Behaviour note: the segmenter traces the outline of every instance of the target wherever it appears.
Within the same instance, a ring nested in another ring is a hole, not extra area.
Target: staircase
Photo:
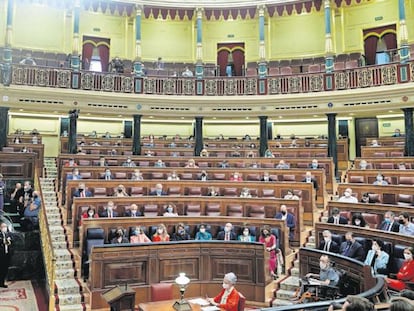
[[[293,262],[293,266],[290,270],[290,275],[279,283],[280,288],[276,292],[276,298],[277,299],[273,300],[272,306],[276,307],[277,306],[285,306],[295,304],[290,300],[295,296],[296,290],[299,286],[299,260],[297,259]]]
[[[76,273],[74,267],[73,255],[68,249],[67,237],[63,225],[60,211],[58,204],[56,189],[57,177],[57,171],[56,160],[53,158],[45,158],[44,163],[45,167],[44,178],[40,178],[40,185],[42,190],[44,206],[46,210],[47,219],[54,252],[56,258],[55,267],[55,286],[54,290],[55,298],[55,310],[66,311],[84,311],[85,309],[83,302],[83,298],[81,294],[81,286],[76,277]]]

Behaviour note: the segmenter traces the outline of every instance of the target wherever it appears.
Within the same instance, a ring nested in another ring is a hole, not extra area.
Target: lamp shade
[[[190,279],[184,274],[186,273],[179,273],[179,276],[175,279],[175,283],[181,287],[184,286],[188,285],[190,283]]]

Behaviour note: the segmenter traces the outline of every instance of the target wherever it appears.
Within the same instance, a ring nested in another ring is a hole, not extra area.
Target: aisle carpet
[[[39,311],[36,301],[34,290],[30,281],[18,281],[14,282],[8,282],[8,288],[0,288],[0,311]]]

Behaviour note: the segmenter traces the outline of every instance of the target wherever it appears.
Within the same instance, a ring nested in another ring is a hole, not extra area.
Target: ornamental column
[[[202,117],[198,116],[200,117],[195,117],[195,143],[194,152],[195,156],[199,156],[201,151],[203,148],[203,117]]]
[[[414,138],[413,117],[413,108],[403,108],[405,125],[405,150],[404,155],[407,156],[414,156]]]
[[[135,27],[135,51],[134,70],[135,76],[140,77],[144,76],[145,74],[143,70],[142,69],[142,61],[141,63],[142,57],[141,36],[142,11],[142,6],[137,4],[136,8]]]
[[[134,130],[133,135],[133,155],[141,155],[141,119],[142,115],[133,115],[133,126]]]
[[[399,51],[400,55],[400,63],[404,64],[408,62],[410,55],[410,51],[408,43],[408,32],[406,23],[405,6],[405,2],[404,0],[400,0],[398,1],[399,9],[399,35],[400,47]]]
[[[9,107],[0,107],[0,149],[1,151],[3,147],[7,146],[8,123],[8,115]]]
[[[69,111],[69,128],[68,143],[68,147],[69,153],[74,154],[78,153],[77,152],[77,120],[79,115],[79,111],[80,110],[77,109]]]
[[[11,82],[11,73],[12,55],[11,42],[12,32],[13,10],[14,3],[13,0],[8,0],[7,5],[7,17],[6,15],[7,22],[6,26],[5,45],[3,52],[3,61],[1,67],[1,74],[2,72],[1,80],[4,86],[9,86]]]
[[[196,78],[200,79],[203,78],[204,71],[202,58],[203,60],[202,49],[202,19],[203,9],[201,8],[196,8],[196,25],[197,29],[196,42],[196,59],[195,74]]]
[[[326,113],[328,120],[328,157],[332,157],[333,158],[334,166],[334,174],[335,178],[338,178],[338,172],[337,165],[338,167],[337,154],[337,143],[336,136],[337,138],[336,131],[336,113],[328,113],[327,115]]]
[[[333,58],[334,60],[333,46],[331,28],[331,9],[330,0],[325,0],[324,2],[325,14],[325,69],[326,73],[331,73],[333,70]]]
[[[80,70],[81,68],[79,53],[80,53],[80,45],[79,30],[80,8],[80,0],[75,0],[74,6],[74,10],[73,14],[74,18],[73,31],[73,42],[71,60],[71,69],[76,72]]]
[[[258,74],[259,78],[265,78],[267,75],[267,65],[266,61],[265,42],[265,15],[264,17],[265,11],[265,5],[262,5],[258,7],[259,17],[259,55]]]
[[[264,157],[265,153],[265,152],[268,148],[268,144],[267,125],[267,121],[268,117],[266,116],[259,116],[260,122],[260,140],[259,153],[260,157]]]

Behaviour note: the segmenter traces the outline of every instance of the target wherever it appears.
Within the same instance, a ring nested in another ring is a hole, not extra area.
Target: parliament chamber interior
[[[414,310],[414,128],[413,124],[414,80],[414,3],[409,0],[127,0],[0,0],[0,85],[0,224],[7,225],[0,236],[0,309],[13,306],[14,310],[125,310],[156,311],[181,310],[266,311],[289,310],[348,310],[410,310]],[[403,303],[406,309],[392,309]]]

